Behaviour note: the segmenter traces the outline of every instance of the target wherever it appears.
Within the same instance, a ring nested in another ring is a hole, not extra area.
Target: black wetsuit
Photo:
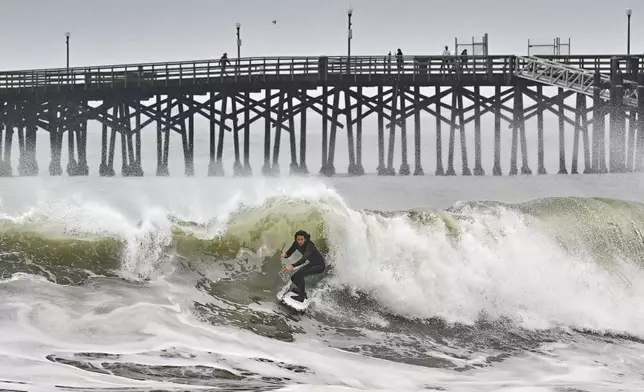
[[[300,248],[295,240],[290,248],[286,252],[287,259],[289,257],[297,250],[302,254],[302,258],[293,264],[293,267],[297,267],[308,261],[309,263],[300,269],[291,276],[291,280],[296,287],[297,291],[294,290],[301,298],[307,298],[305,291],[305,284],[304,277],[324,272],[326,268],[326,263],[323,255],[311,240],[306,240],[301,248]]]

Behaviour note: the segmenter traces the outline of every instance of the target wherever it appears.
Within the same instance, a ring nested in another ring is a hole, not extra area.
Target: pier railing
[[[404,56],[400,59],[394,55],[385,56],[319,57],[272,57],[231,59],[224,64],[219,60],[213,60],[81,67],[0,72],[0,93],[36,90],[54,91],[71,90],[87,90],[113,88],[175,86],[179,85],[268,81],[301,81],[324,82],[332,78],[347,80],[376,76],[397,75],[407,75],[413,80],[417,77],[444,77],[452,75],[475,75],[488,76],[499,75],[512,77],[519,56]],[[538,56],[570,66],[609,74],[612,56],[588,56]],[[618,56],[621,71],[625,72],[630,69],[625,56]],[[644,56],[631,56],[641,62]]]

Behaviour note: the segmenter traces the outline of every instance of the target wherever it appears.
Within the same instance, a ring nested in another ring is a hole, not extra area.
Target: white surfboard
[[[284,286],[277,295],[277,299],[283,304],[288,307],[292,309],[300,312],[304,312],[310,304],[311,300],[308,298],[301,302],[293,299],[297,294],[293,292],[289,291],[291,287],[290,282]]]

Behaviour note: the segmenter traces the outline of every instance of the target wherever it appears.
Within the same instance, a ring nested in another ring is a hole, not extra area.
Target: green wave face
[[[564,249],[573,254],[584,252],[598,262],[605,264],[625,259],[640,263],[644,254],[644,204],[636,202],[603,198],[591,198],[569,197],[567,198],[553,198],[541,199],[517,205],[516,209],[529,216],[534,217],[537,227],[556,240]]]
[[[386,225],[393,220],[405,219],[409,225],[429,234],[427,240],[431,241],[432,234],[454,238],[457,247],[461,223],[479,220],[483,214],[489,219],[500,214],[503,209],[515,211],[535,230],[552,238],[569,253],[590,256],[598,262],[607,264],[620,259],[640,260],[644,254],[644,204],[620,200],[578,197],[541,199],[518,204],[509,204],[494,202],[476,202],[460,203],[446,211],[427,212],[419,211],[399,212],[353,211],[333,200],[308,200],[275,197],[258,206],[242,206],[223,221],[214,220],[205,224],[179,220],[170,216],[171,230],[169,243],[162,244],[164,254],[174,254],[191,261],[235,260],[244,251],[250,251],[267,260],[273,258],[291,244],[294,232],[301,229],[309,232],[316,243],[324,252],[333,255],[335,245],[329,239],[351,235],[350,229],[338,236],[328,232],[332,226],[337,229],[337,223],[358,215],[362,221]],[[90,274],[117,275],[127,256],[128,239],[118,235],[97,235],[75,231],[68,233],[48,231],[46,222],[31,222],[18,224],[10,221],[0,221],[0,272],[4,277],[19,271],[35,273],[44,269],[48,278],[60,282],[77,282]],[[494,239],[507,235],[497,226],[488,232]]]
[[[328,250],[324,212],[327,206],[318,203],[293,200],[286,198],[272,198],[262,205],[257,207],[243,207],[231,215],[225,223],[225,227],[216,233],[209,235],[207,226],[188,222],[174,221],[175,226],[173,234],[174,244],[178,253],[184,256],[235,257],[240,250],[244,249],[256,252],[263,250],[265,254],[274,254],[278,253],[291,244],[294,239],[293,235],[298,230],[306,230],[315,239],[316,245],[324,251]]]
[[[95,238],[60,237],[45,233],[39,232],[34,228],[15,226],[17,227],[5,227],[0,230],[0,276],[5,279],[17,272],[22,272],[42,275],[55,282],[64,284],[71,283],[79,283],[92,274],[115,276],[115,271],[121,266],[121,256],[123,252],[123,241],[115,237]]]

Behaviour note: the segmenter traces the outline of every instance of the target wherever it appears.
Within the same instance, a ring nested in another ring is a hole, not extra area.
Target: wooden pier
[[[644,81],[643,56],[622,55],[525,57],[511,56],[470,56],[465,60],[457,56],[303,57],[253,58],[232,59],[225,67],[216,60],[0,72],[0,176],[14,175],[11,160],[14,135],[18,140],[19,163],[16,174],[23,176],[37,175],[36,138],[45,131],[49,133],[51,155],[49,174],[63,175],[62,158],[63,144],[68,150],[67,175],[88,175],[87,146],[88,121],[95,120],[102,124],[101,161],[92,164],[101,176],[115,176],[114,159],[119,135],[123,176],[142,176],[141,153],[141,132],[156,125],[157,176],[167,176],[170,134],[181,137],[186,175],[194,175],[195,116],[202,116],[209,122],[209,176],[222,176],[229,170],[223,166],[224,143],[233,143],[234,159],[232,174],[246,177],[254,172],[249,162],[251,125],[263,125],[264,147],[262,151],[264,162],[260,172],[268,176],[281,173],[278,160],[283,142],[289,145],[290,163],[288,170],[293,174],[308,174],[313,165],[307,161],[307,148],[321,148],[320,174],[335,175],[336,140],[347,137],[350,175],[364,175],[362,151],[363,119],[377,115],[378,149],[377,173],[381,175],[423,175],[421,143],[422,137],[436,137],[435,175],[457,175],[454,159],[458,134],[462,166],[458,171],[461,175],[501,175],[501,132],[512,132],[509,175],[534,173],[528,164],[528,152],[536,150],[538,161],[537,174],[546,174],[544,163],[544,113],[553,113],[559,120],[559,174],[644,171]],[[481,117],[494,117],[494,161],[483,164],[481,157]],[[312,120],[322,126],[322,146],[307,146],[307,126]],[[566,167],[564,124],[574,126],[572,166]],[[538,145],[528,148],[525,123],[536,116]],[[423,131],[420,120],[421,112],[435,117],[435,129]],[[450,137],[446,162],[443,158],[442,137]],[[472,168],[468,159],[467,148],[473,144],[476,153]],[[564,99],[576,95],[576,106],[567,105]],[[580,146],[584,155],[584,168],[578,167]],[[409,139],[413,137],[413,160],[410,164]],[[401,162],[393,162],[396,148],[401,151]],[[413,136],[408,128],[413,117]]]

